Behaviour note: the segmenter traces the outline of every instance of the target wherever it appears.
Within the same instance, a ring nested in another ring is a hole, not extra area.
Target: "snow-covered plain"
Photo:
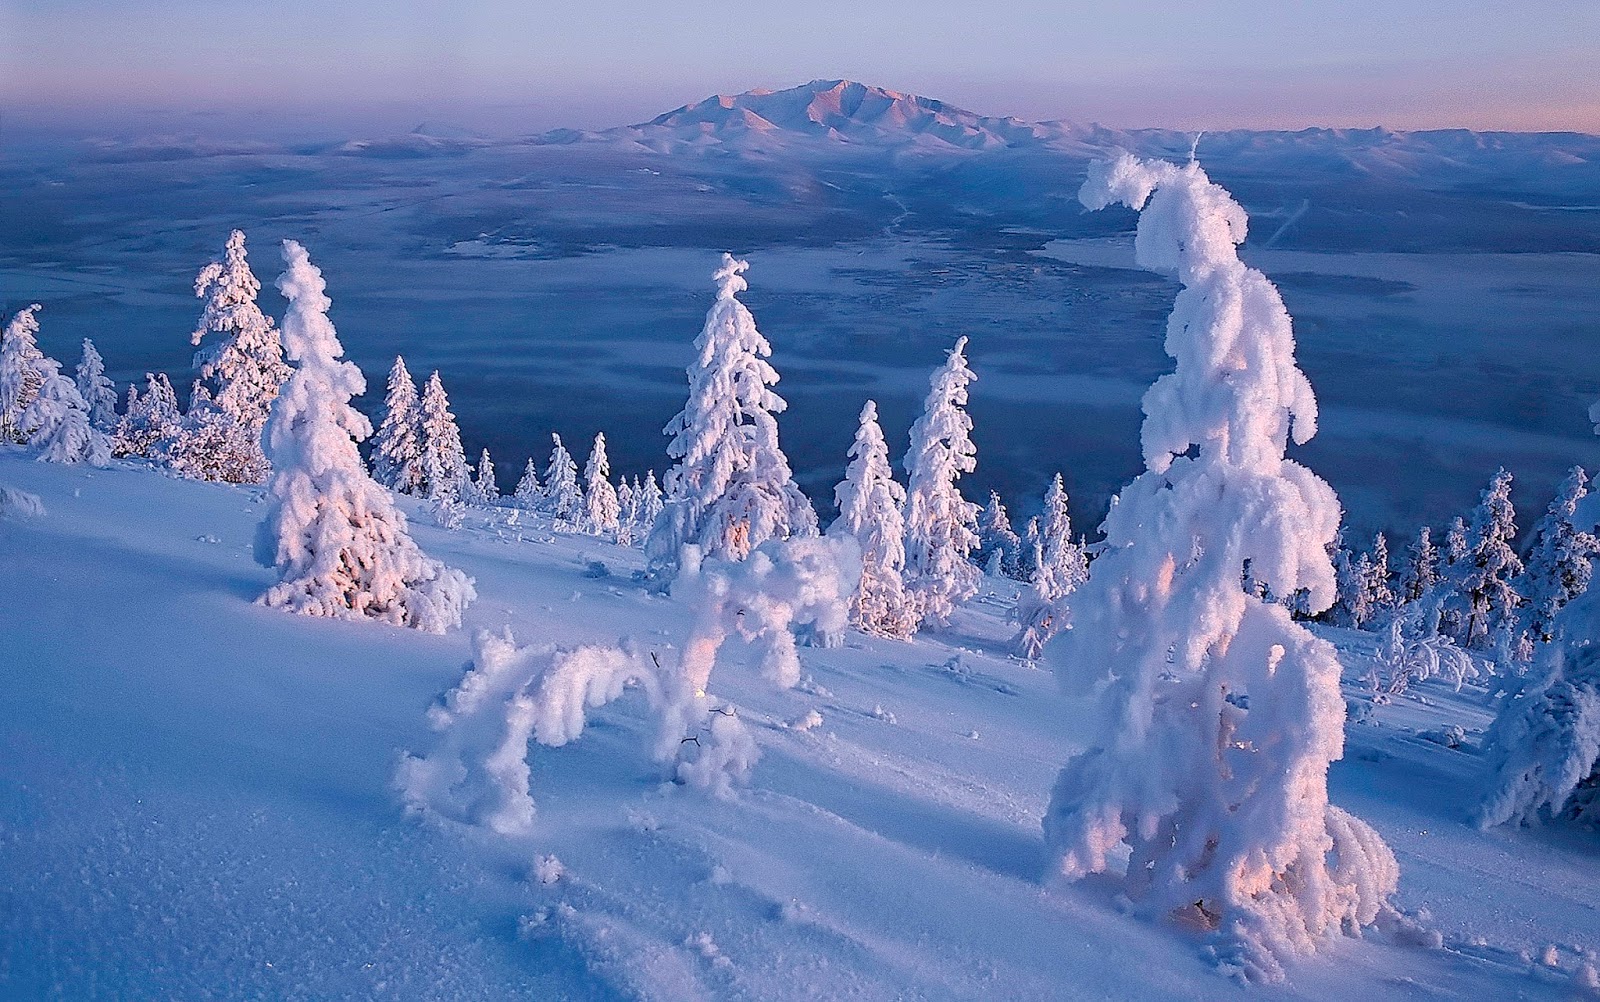
[[[1106,886],[1047,882],[1040,822],[1056,770],[1090,727],[1042,668],[1006,657],[1008,592],[979,594],[945,633],[903,643],[851,633],[842,649],[802,649],[802,684],[785,692],[762,680],[737,643],[726,648],[716,687],[739,706],[763,753],[749,786],[725,800],[663,781],[647,757],[653,724],[637,691],[595,713],[579,741],[531,753],[534,827],[515,837],[405,815],[393,783],[401,755],[434,747],[426,710],[460,681],[475,629],[511,627],[521,644],[632,641],[670,662],[688,630],[690,609],[631,581],[641,553],[476,511],[460,531],[435,528],[412,507],[414,534],[427,553],[475,576],[479,595],[462,630],[439,638],[374,624],[305,619],[251,604],[275,577],[251,561],[251,539],[264,510],[261,490],[183,481],[123,464],[103,471],[48,465],[0,448],[0,483],[39,495],[44,516],[0,519],[0,580],[19,583],[0,604],[6,694],[0,708],[0,988],[4,997],[563,998],[1571,998],[1600,953],[1592,836],[1559,828],[1476,830],[1465,817],[1485,779],[1474,744],[1489,719],[1479,693],[1426,684],[1348,724],[1346,757],[1330,770],[1331,799],[1374,825],[1400,858],[1399,906],[1427,914],[1443,948],[1353,939],[1290,967],[1287,985],[1241,988],[1215,972],[1191,933],[1125,916]],[[1372,637],[1329,629],[1344,661],[1347,695],[1357,697]],[[1454,724],[1467,739],[1455,749],[1424,736]]]

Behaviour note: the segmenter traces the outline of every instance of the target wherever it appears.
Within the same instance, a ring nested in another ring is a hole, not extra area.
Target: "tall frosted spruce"
[[[850,616],[854,625],[866,632],[898,639],[910,638],[916,627],[915,607],[904,588],[902,575],[905,559],[903,510],[905,491],[894,479],[874,400],[863,407],[844,480],[834,489],[839,516],[829,529],[829,535],[847,534],[855,538],[861,550],[861,580],[850,600]]]
[[[671,438],[667,452],[677,463],[666,477],[667,508],[652,533],[650,549],[656,567],[675,566],[683,544],[697,543],[706,556],[739,560],[767,539],[816,534],[817,520],[811,504],[794,483],[788,461],[779,445],[777,416],[787,405],[771,388],[780,377],[767,361],[772,351],[747,308],[735,297],[748,287],[742,275],[750,265],[725,253],[713,277],[718,292],[695,344],[696,360],[687,369],[689,389],[686,405],[663,429]]]
[[[28,440],[21,416],[32,403],[44,381],[42,365],[44,355],[37,346],[38,321],[35,314],[43,307],[35,303],[15,313],[0,335],[0,443],[22,443]]]
[[[397,355],[388,375],[383,417],[373,441],[371,454],[374,479],[397,493],[411,495],[419,493],[423,484],[420,397],[402,356]]]
[[[455,415],[449,410],[449,402],[438,371],[433,371],[421,396],[419,407],[420,464],[422,474],[421,495],[430,500],[451,502],[461,500],[466,491],[468,472],[459,428]]]
[[[82,352],[79,364],[75,370],[75,384],[88,410],[91,422],[97,430],[109,434],[115,429],[118,419],[116,408],[116,388],[112,380],[105,375],[104,361],[91,339],[85,338],[82,343]]]
[[[1098,729],[1059,775],[1043,827],[1056,870],[1069,880],[1112,870],[1141,912],[1208,928],[1220,963],[1255,978],[1281,980],[1284,961],[1386,914],[1399,871],[1393,854],[1370,827],[1327,801],[1327,766],[1342,755],[1344,708],[1335,649],[1291,619],[1288,609],[1245,588],[1245,573],[1279,597],[1301,596],[1310,613],[1327,608],[1335,597],[1328,549],[1339,527],[1340,504],[1328,484],[1284,455],[1287,438],[1303,444],[1315,433],[1316,406],[1310,383],[1296,366],[1290,318],[1272,282],[1240,261],[1235,248],[1245,237],[1246,213],[1193,162],[1182,167],[1123,155],[1092,166],[1080,197],[1091,210],[1119,202],[1140,211],[1135,247],[1140,266],[1177,277],[1183,285],[1168,324],[1165,349],[1177,364],[1145,393],[1142,444],[1146,471],[1126,486],[1106,517],[1104,549],[1074,600],[1074,625],[1048,652],[1065,690],[1099,700]]]
[[[296,364],[271,410],[263,437],[274,472],[267,490],[271,506],[257,537],[257,558],[278,570],[279,580],[260,597],[261,604],[307,615],[349,619],[368,619],[440,633],[460,624],[463,609],[476,597],[471,578],[423,554],[408,534],[404,515],[395,507],[392,495],[369,477],[356,445],[371,434],[371,425],[348,401],[366,390],[365,380],[355,364],[340,359],[344,352],[326,312],[330,304],[322,276],[299,243],[284,241],[285,270],[277,286],[290,304],[282,325],[287,357]]]
[[[977,531],[978,506],[963,499],[956,482],[976,468],[976,448],[970,438],[972,422],[965,410],[969,384],[977,379],[963,355],[968,338],[961,337],[949,353],[945,363],[933,373],[923,412],[910,430],[910,448],[904,461],[908,476],[906,515],[906,582],[917,603],[919,621],[924,625],[947,626],[956,603],[971,597],[978,588],[982,573],[968,558],[979,546]]]
[[[604,434],[597,433],[585,469],[585,485],[582,522],[585,531],[594,535],[615,535],[619,528],[620,507],[617,492],[609,480],[610,471]]]

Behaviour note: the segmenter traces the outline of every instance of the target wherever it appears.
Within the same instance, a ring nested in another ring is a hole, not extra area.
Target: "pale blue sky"
[[[519,133],[563,125],[594,127],[636,121],[711,94],[841,76],[944,99],[983,113],[1177,127],[1360,125],[1600,129],[1600,2],[1385,0],[1256,3],[1216,0],[1181,3],[957,2],[823,4],[766,0],[716,4],[662,0],[599,0],[551,5],[530,0],[491,0],[475,4],[370,0],[0,0],[0,97],[14,117],[69,119],[89,111],[113,121],[135,109],[217,110],[380,124],[439,118]]]

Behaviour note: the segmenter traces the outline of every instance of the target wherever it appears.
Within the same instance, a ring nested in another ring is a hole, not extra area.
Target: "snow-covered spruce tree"
[[[22,424],[22,415],[33,401],[45,377],[40,364],[45,359],[36,342],[39,326],[36,316],[42,305],[34,303],[15,314],[0,334],[0,444],[27,442],[27,430]]]
[[[553,447],[546,469],[542,509],[557,521],[575,524],[581,519],[583,508],[583,494],[579,486],[577,466],[571,455],[565,448],[558,434],[552,433]]]
[[[1445,568],[1453,567],[1464,560],[1469,552],[1467,526],[1463,517],[1456,516],[1447,531],[1443,556]]]
[[[649,470],[642,486],[639,490],[639,524],[642,533],[649,534],[665,507],[664,496],[653,470]]]
[[[914,605],[904,588],[903,571],[905,558],[903,506],[906,491],[895,481],[874,401],[868,400],[862,410],[845,477],[835,488],[835,498],[840,514],[828,531],[829,536],[848,534],[858,542],[861,556],[860,582],[850,600],[851,622],[864,632],[897,639],[908,639],[915,631],[917,620]]]
[[[618,528],[616,540],[620,545],[628,546],[633,544],[638,528],[638,497],[632,484],[625,475],[620,478],[616,489],[618,505]]]
[[[1575,523],[1579,506],[1588,493],[1586,472],[1580,467],[1574,467],[1559,489],[1546,514],[1536,526],[1523,578],[1517,584],[1518,592],[1525,596],[1523,616],[1528,636],[1535,642],[1547,643],[1554,639],[1556,615],[1572,600],[1588,590],[1593,571],[1592,561],[1600,552],[1600,541],[1593,532],[1580,529]]]
[[[581,522],[585,532],[595,535],[614,535],[619,529],[620,506],[616,490],[609,480],[610,472],[604,433],[597,433],[585,469],[585,485]]]
[[[1097,699],[1099,730],[1060,773],[1044,823],[1046,841],[1064,878],[1123,869],[1117,847],[1131,850],[1122,879],[1126,894],[1148,915],[1175,916],[1210,929],[1220,964],[1255,978],[1281,980],[1284,961],[1385,915],[1399,876],[1394,855],[1370,827],[1327,801],[1327,766],[1342,755],[1344,709],[1336,651],[1291,618],[1288,608],[1245,590],[1245,573],[1277,597],[1301,596],[1312,614],[1329,607],[1336,591],[1328,549],[1341,521],[1339,502],[1328,484],[1284,455],[1288,436],[1303,444],[1315,433],[1316,403],[1309,382],[1295,364],[1291,320],[1274,285],[1236,256],[1247,222],[1242,208],[1194,162],[1182,167],[1123,155],[1092,165],[1080,198],[1093,210],[1119,201],[1141,211],[1135,244],[1138,263],[1182,282],[1164,346],[1177,365],[1145,394],[1142,442],[1146,471],[1124,488],[1104,523],[1105,546],[1075,598],[1073,629],[1058,636],[1047,653],[1067,691]]]
[[[969,384],[976,379],[964,356],[967,338],[961,337],[932,376],[924,410],[910,430],[910,448],[903,462],[908,474],[906,517],[906,582],[915,599],[921,625],[947,626],[955,604],[971,597],[977,590],[982,572],[968,559],[978,545],[977,520],[978,506],[962,498],[956,481],[976,468],[976,449],[969,436],[973,425],[966,411]]]
[[[499,503],[501,496],[496,483],[494,467],[488,449],[484,448],[481,453],[473,481],[473,501],[478,505],[493,506]]]
[[[259,437],[272,403],[289,371],[283,360],[283,346],[271,319],[262,313],[256,302],[261,285],[248,266],[243,231],[233,230],[220,259],[210,262],[196,275],[195,296],[204,301],[202,313],[190,342],[198,347],[209,333],[217,335],[215,343],[197,352],[193,362],[201,378],[215,382],[214,405],[240,427],[236,446],[260,450]],[[237,469],[260,470],[262,463],[228,464]]]
[[[1022,570],[1022,540],[1013,529],[1006,509],[998,493],[991,490],[988,503],[980,512],[977,519],[979,546],[973,557],[974,563],[988,571],[993,564],[994,572],[1013,579],[1021,578]]]
[[[117,395],[115,385],[105,374],[103,359],[91,340],[86,338],[83,342],[81,359],[75,371],[75,384],[88,410],[91,422],[97,430],[109,434],[115,429],[118,419],[116,408]]]
[[[1451,565],[1447,583],[1452,593],[1446,607],[1454,614],[1449,618],[1457,642],[1466,647],[1485,650],[1493,649],[1498,631],[1516,622],[1522,598],[1515,589],[1514,582],[1523,573],[1523,564],[1512,545],[1516,535],[1515,514],[1510,498],[1512,475],[1502,468],[1491,481],[1473,515],[1466,554]]]
[[[1478,808],[1476,818],[1482,828],[1505,823],[1532,824],[1542,820],[1568,819],[1590,824],[1600,824],[1600,646],[1589,639],[1574,643],[1553,643],[1539,648],[1540,679],[1523,693],[1507,698],[1483,742],[1491,779],[1489,792]]]
[[[111,461],[110,439],[92,425],[87,407],[74,382],[60,373],[60,365],[53,359],[41,355],[34,367],[41,377],[40,387],[20,417],[19,425],[28,435],[27,444],[37,450],[39,461],[68,464],[86,463],[102,467]]]
[[[652,564],[659,570],[676,567],[683,544],[697,543],[707,557],[739,560],[766,540],[816,534],[817,520],[812,506],[793,480],[788,461],[779,444],[777,418],[787,405],[771,388],[780,378],[768,361],[772,351],[747,308],[735,297],[748,287],[742,275],[749,264],[726,253],[713,277],[718,289],[696,344],[696,359],[687,369],[689,389],[685,407],[663,429],[671,439],[666,453],[678,462],[665,478],[669,509],[652,530]]]
[[[543,486],[540,480],[534,460],[530,457],[526,463],[524,472],[513,493],[513,498],[518,508],[532,510],[538,508],[543,496]]]
[[[1408,549],[1406,565],[1401,575],[1398,599],[1403,604],[1415,603],[1440,580],[1440,557],[1431,537],[1431,528],[1423,525],[1419,530],[1418,536]]]
[[[1392,576],[1386,535],[1380,531],[1375,535],[1369,561],[1367,587],[1374,614],[1380,616],[1393,609],[1396,600],[1391,581]]]
[[[453,501],[462,499],[468,479],[468,470],[456,416],[450,411],[448,398],[443,387],[439,373],[436,369],[431,375],[421,396],[419,407],[419,428],[422,481],[420,495],[428,500]]]
[[[264,481],[271,471],[261,447],[258,436],[218,407],[200,379],[192,385],[189,409],[164,447],[165,455],[171,469],[183,476],[203,481],[237,483],[259,483]]]
[[[476,596],[471,578],[423,554],[407,532],[406,521],[389,492],[370,478],[356,446],[372,432],[370,422],[350,405],[350,398],[365,392],[366,382],[355,364],[340,359],[344,352],[326,312],[329,304],[322,275],[297,242],[283,242],[286,269],[276,285],[289,304],[283,323],[284,344],[294,368],[272,408],[263,437],[274,471],[268,490],[271,507],[257,534],[257,557],[279,571],[279,579],[259,600],[262,604],[307,615],[374,620],[440,633],[460,624],[463,609]]]
[[[1067,496],[1062,476],[1058,472],[1047,491],[1035,573],[1027,588],[1019,596],[1015,616],[1020,629],[1012,641],[1013,653],[1030,660],[1040,656],[1046,643],[1064,627],[1068,617],[1066,598],[1088,577],[1088,561],[1084,548],[1072,538]]]
[[[112,439],[113,455],[117,457],[156,459],[164,455],[166,445],[175,440],[181,431],[182,421],[174,391],[165,373],[146,373],[146,392],[141,397],[130,387],[128,405]]]
[[[371,455],[374,479],[396,493],[410,495],[419,493],[423,483],[421,414],[419,394],[402,356],[397,355],[388,376],[383,416],[373,442]]]

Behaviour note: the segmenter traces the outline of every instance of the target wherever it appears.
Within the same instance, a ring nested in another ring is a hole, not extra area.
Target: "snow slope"
[[[1006,595],[980,594],[944,636],[904,644],[852,634],[842,650],[801,650],[805,679],[796,691],[773,691],[730,644],[716,689],[739,704],[763,751],[750,787],[723,801],[659,781],[646,756],[652,727],[637,692],[595,713],[580,741],[531,755],[535,830],[519,838],[405,817],[391,783],[400,754],[432,747],[425,710],[460,678],[473,629],[511,627],[521,643],[633,640],[667,660],[687,629],[687,609],[630,582],[636,553],[479,512],[454,533],[412,517],[420,546],[478,579],[466,629],[440,638],[382,626],[299,618],[250,604],[273,577],[249,558],[261,491],[175,480],[130,466],[98,471],[44,465],[0,449],[0,483],[39,494],[45,516],[0,521],[0,668],[0,997],[609,998],[1567,998],[1600,944],[1594,836],[1557,830],[1476,832],[1462,820],[1481,775],[1478,755],[1418,737],[1448,722],[1478,733],[1489,716],[1474,699],[1429,686],[1349,727],[1348,757],[1331,770],[1332,799],[1375,825],[1401,858],[1400,904],[1430,912],[1444,949],[1352,940],[1292,969],[1287,987],[1242,989],[1215,973],[1189,934],[1124,917],[1103,887],[1046,884],[1039,824],[1052,779],[1084,725],[1042,669],[1004,657]],[[1364,649],[1369,637],[1338,633],[1346,652]]]

